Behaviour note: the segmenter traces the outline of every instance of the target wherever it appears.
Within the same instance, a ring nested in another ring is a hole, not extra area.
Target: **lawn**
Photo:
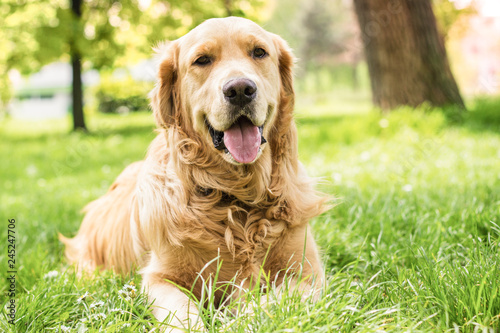
[[[311,222],[322,251],[328,280],[318,303],[303,302],[292,292],[280,298],[270,293],[267,307],[256,306],[254,315],[236,317],[208,306],[203,319],[212,332],[477,332],[500,332],[500,100],[485,100],[472,103],[469,112],[462,121],[449,121],[443,111],[423,107],[417,110],[401,109],[385,116],[362,105],[355,112],[322,98],[298,105],[296,118],[299,129],[300,157],[310,174],[321,178],[319,189],[335,196],[336,207]],[[4,120],[0,124],[0,210],[4,228],[4,242],[0,264],[7,277],[7,241],[8,219],[15,219],[16,321],[15,327],[8,323],[10,282],[4,277],[0,283],[0,332],[94,332],[148,332],[156,326],[144,295],[139,294],[140,276],[136,274],[124,277],[105,272],[80,279],[65,262],[57,234],[75,235],[82,218],[80,211],[85,204],[103,194],[122,169],[131,162],[142,158],[154,134],[151,114],[145,112],[127,116],[111,115],[95,115],[88,119],[92,134],[68,133],[66,120],[38,123]]]

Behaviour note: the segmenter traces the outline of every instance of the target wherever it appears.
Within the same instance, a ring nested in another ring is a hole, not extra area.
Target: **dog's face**
[[[207,140],[213,151],[228,162],[235,164],[247,164],[255,162],[266,148],[266,138],[275,120],[280,99],[284,77],[291,78],[290,69],[293,59],[284,41],[276,35],[267,32],[256,24],[246,19],[232,17],[223,19],[212,19],[206,21],[181,38],[167,45],[160,68],[159,85],[152,95],[152,103],[157,121],[163,125],[168,125],[171,117],[181,119],[182,126],[190,126],[198,135]],[[287,56],[287,65],[283,65],[283,56]],[[176,116],[175,112],[185,112]]]

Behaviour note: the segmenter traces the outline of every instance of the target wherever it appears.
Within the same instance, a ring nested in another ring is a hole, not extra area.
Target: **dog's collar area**
[[[223,150],[227,153],[230,153],[229,152],[225,145],[224,140],[224,132],[218,131],[213,128],[208,121],[209,120],[205,120],[205,122],[207,126],[213,142],[214,146],[217,150]],[[267,142],[263,135],[263,125],[258,127],[261,137],[261,145]],[[236,122],[240,120],[238,118],[238,120]]]

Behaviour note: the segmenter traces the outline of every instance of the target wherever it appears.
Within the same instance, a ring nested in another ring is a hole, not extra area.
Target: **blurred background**
[[[411,16],[404,18],[405,3],[400,1],[306,0],[187,0],[181,1],[135,0],[113,1],[88,0],[8,0],[0,3],[0,98],[0,117],[36,120],[74,117],[73,128],[87,128],[84,115],[89,116],[99,113],[127,113],[148,110],[147,93],[154,84],[155,68],[151,49],[159,41],[178,38],[207,18],[234,15],[250,18],[268,30],[283,36],[289,43],[297,56],[296,81],[298,112],[307,112],[308,105],[315,104],[315,112],[352,113],[367,112],[374,105],[384,109],[391,109],[400,105],[416,106],[426,101],[437,106],[448,104],[460,105],[483,95],[498,95],[500,90],[500,3],[496,0],[432,0],[432,9],[437,22],[415,7]],[[420,73],[427,71],[423,67],[440,62],[410,58],[419,50],[431,58],[429,51],[446,45],[447,53],[434,55],[445,59],[433,72],[448,73],[448,63],[452,73],[443,84],[431,73],[424,78],[412,76],[412,68]],[[456,81],[459,90],[444,91],[445,99],[436,98],[418,88],[419,82],[435,91],[450,85],[449,78]],[[395,43],[394,31],[401,31],[402,39],[415,41],[414,45]],[[415,27],[412,16],[422,17],[424,27]],[[432,37],[434,23],[438,34]],[[390,49],[405,50],[398,53]],[[419,38],[430,42],[421,43]],[[412,86],[404,87],[407,81]]]
[[[82,220],[81,208],[104,194],[126,165],[143,158],[156,133],[147,97],[157,75],[151,49],[160,41],[178,38],[209,17],[244,16],[287,39],[297,57],[295,118],[299,136],[299,157],[309,174],[319,179],[318,189],[335,197],[336,207],[311,222],[332,285],[313,311],[301,303],[277,307],[294,311],[290,315],[256,316],[248,327],[255,332],[370,332],[381,331],[444,332],[498,332],[500,321],[500,270],[500,0],[123,0],[0,0],[0,213],[4,222],[15,217],[18,279],[17,330],[0,320],[0,332],[61,332],[63,325],[81,333],[88,324],[96,332],[105,327],[133,326],[129,332],[153,330],[155,326],[141,302],[129,303],[122,314],[111,310],[97,320],[91,307],[74,306],[81,295],[92,294],[93,300],[104,300],[108,310],[123,306],[119,290],[130,278],[110,275],[82,282],[68,267],[57,235],[74,236]],[[0,307],[6,310],[8,279],[0,279]],[[226,332],[240,332],[230,317]],[[0,256],[0,268],[7,259],[6,254]]]

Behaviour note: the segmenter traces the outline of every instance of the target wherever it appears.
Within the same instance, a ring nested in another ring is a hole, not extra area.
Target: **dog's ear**
[[[176,102],[175,89],[177,78],[177,74],[178,68],[177,64],[178,50],[177,41],[166,42],[155,48],[156,53],[159,61],[157,81],[154,89],[150,92],[149,97],[151,101],[150,104],[158,127],[166,128],[175,123],[178,116],[177,104]]]
[[[296,152],[296,148],[293,142],[288,142],[294,140],[296,135],[295,131],[295,127],[293,123],[294,96],[293,77],[293,68],[295,59],[289,46],[279,35],[272,34],[273,39],[278,55],[278,67],[280,75],[280,94],[278,108],[277,112],[279,121],[278,120],[273,128],[275,132],[271,137],[271,145],[274,151],[273,156],[278,163],[284,157],[283,154],[288,150],[294,157]]]
[[[293,80],[293,67],[295,62],[295,58],[290,47],[284,39],[277,35],[273,34],[273,40],[277,50],[278,50],[278,54],[279,68],[282,87],[286,97],[294,95]]]

